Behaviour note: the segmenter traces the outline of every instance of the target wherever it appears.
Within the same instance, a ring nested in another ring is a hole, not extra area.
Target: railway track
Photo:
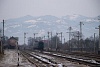
[[[97,61],[89,58],[76,56],[64,55],[60,54],[62,53],[58,54],[54,53],[55,54],[48,52],[44,52],[44,54],[46,54],[58,57],[63,58],[65,58],[69,60],[70,61],[79,62],[77,63],[88,65],[92,67],[100,67],[100,62]],[[90,54],[90,56],[91,56],[91,55]]]
[[[79,52],[57,52],[53,51],[52,53],[57,53],[67,55],[74,56],[87,58],[88,60],[88,58],[91,59],[95,60],[96,62],[100,63],[100,55],[96,54],[87,53]]]
[[[88,58],[82,58],[82,57],[72,57],[72,56],[68,56],[68,55],[56,54],[56,53],[51,53],[51,52],[43,52],[43,53],[40,53],[40,52],[31,52],[29,51],[29,52],[22,52],[25,53],[25,55],[27,54],[27,55],[30,55],[28,57],[34,58],[37,59],[38,61],[41,61],[41,62],[44,66],[43,67],[71,67],[66,65],[66,63],[72,63],[72,62],[81,65],[82,64],[86,65],[85,67],[87,66],[90,66],[90,67],[100,67],[100,63],[95,61],[96,60],[88,59]],[[55,57],[57,61],[58,58],[61,58],[59,60],[64,61],[60,63],[52,59],[52,58],[50,58],[52,56],[52,57]],[[38,64],[36,63],[37,67],[41,67],[39,65],[42,65],[38,63]],[[63,62],[67,60],[67,61],[71,61],[71,62]],[[64,59],[64,60],[61,60],[61,59]],[[82,67],[84,67],[83,65]],[[48,57],[47,57],[48,54]],[[67,59],[65,60],[65,59]],[[49,57],[49,58],[48,58]],[[32,59],[31,59],[32,60]],[[34,63],[35,64],[35,63]],[[65,63],[65,64],[64,63]],[[76,66],[77,67],[77,66]],[[81,66],[80,67],[81,67]]]
[[[27,54],[23,52],[20,52],[29,62],[35,65],[35,67],[39,67],[39,63],[38,65],[37,62],[32,60],[33,59],[28,58],[31,57]]]
[[[23,51],[21,51],[21,53],[26,59],[37,67],[61,67],[61,64],[59,64],[45,57],[40,56],[36,54],[33,55],[33,54]],[[34,59],[35,59],[35,60],[34,61]],[[38,61],[35,61],[36,60]],[[62,65],[62,67],[63,67],[63,66]]]
[[[74,53],[66,53],[66,54],[68,54],[68,55],[76,55],[77,56],[87,57],[87,58],[94,59],[96,61],[100,63],[100,55],[97,55],[97,54],[89,54],[89,53],[78,53],[78,52],[74,52]],[[65,53],[64,54],[65,54]]]

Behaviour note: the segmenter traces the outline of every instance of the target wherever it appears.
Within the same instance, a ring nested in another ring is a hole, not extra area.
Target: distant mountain
[[[68,34],[66,32],[68,31],[68,27],[71,26],[72,26],[73,30],[71,31],[76,31],[78,30],[79,32],[79,22],[83,22],[84,24],[83,28],[82,26],[83,30],[83,33],[86,37],[91,35],[96,31],[92,28],[98,27],[96,26],[100,25],[100,21],[99,23],[98,18],[100,18],[99,16],[97,17],[92,18],[90,17],[86,17],[81,15],[77,15],[73,14],[75,15],[67,15],[60,18],[54,16],[48,15],[43,16],[35,17],[28,15],[23,17],[11,19],[6,20],[5,27],[5,35],[10,36],[18,36],[20,38],[20,42],[24,43],[23,42],[23,34],[24,32],[28,32],[27,37],[32,36],[33,38],[33,33],[38,33],[37,37],[38,36],[42,36],[46,35],[47,37],[47,32],[50,31],[54,32],[53,33],[54,36],[56,32],[63,32],[63,35],[67,38],[68,38]],[[87,32],[90,31],[92,32]]]

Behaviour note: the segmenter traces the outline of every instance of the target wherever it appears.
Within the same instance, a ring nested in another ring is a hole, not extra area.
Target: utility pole
[[[39,33],[33,33],[34,34],[34,38],[35,40],[35,35]]]
[[[68,51],[71,51],[72,45],[71,47],[70,41],[71,33],[74,33],[70,31],[73,29],[72,28],[71,26],[68,28],[69,32],[66,33],[69,33],[69,48],[70,50]]]
[[[98,54],[100,54],[100,26],[99,24],[99,28],[95,28],[98,29],[99,29],[99,43]]]
[[[52,32],[48,32],[48,49],[51,48],[52,45],[50,39],[49,41],[49,37],[51,40],[52,38]],[[49,33],[50,35],[51,33],[51,38],[50,37]]]
[[[26,37],[26,34],[29,34],[24,32],[24,45],[26,45],[25,41]]]
[[[77,45],[78,44],[77,46],[78,50],[79,50],[79,43],[80,43],[79,39],[80,35],[79,31],[75,32],[78,34],[74,37],[77,37],[78,39]]]
[[[62,31],[61,33],[61,45],[62,43]]]
[[[99,26],[99,55],[100,53],[100,24]]]
[[[83,22],[80,22],[80,40],[81,50],[82,52],[83,47],[81,42],[82,38],[82,25],[84,25]]]
[[[45,41],[45,37],[44,35],[44,39]]]
[[[4,19],[3,21],[3,45],[4,43]]]
[[[52,49],[52,31],[51,34],[51,43],[50,41],[51,45],[51,51]]]
[[[24,33],[24,46],[25,44],[26,33]]]
[[[57,37],[58,33],[56,33],[56,52],[58,48],[57,41]]]
[[[62,43],[62,32],[56,34],[61,34],[61,37],[60,35],[61,38],[60,37],[61,40],[61,45]]]
[[[44,40],[49,37],[47,36],[43,36]]]
[[[26,46],[25,40],[26,38],[26,34],[28,34],[24,32],[24,45]],[[24,48],[25,50],[25,47]]]
[[[1,51],[4,55],[4,51],[3,46],[5,42],[4,30],[4,19],[3,21],[3,35],[2,39],[4,40],[2,40],[1,49],[2,47]]]
[[[65,37],[64,39],[64,45],[65,43]]]
[[[48,51],[49,49],[49,31],[48,33]]]
[[[78,49],[79,51],[79,46],[80,42],[79,37],[80,37],[79,32],[78,30],[78,37],[77,35],[78,39]]]
[[[95,52],[95,32],[94,34],[94,54]]]

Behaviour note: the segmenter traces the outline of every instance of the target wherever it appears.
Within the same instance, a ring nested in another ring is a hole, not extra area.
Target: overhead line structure
[[[94,54],[95,52],[95,34],[97,33],[94,33]]]
[[[62,43],[62,32],[56,34],[60,34],[61,36],[60,35],[61,39],[61,45]]]
[[[100,54],[100,26],[99,24],[99,28],[95,28],[98,29],[99,29],[99,43],[98,50],[98,54]]]
[[[50,48],[50,44],[49,40],[50,36],[49,34],[51,34],[51,40],[52,38],[52,32],[48,32],[48,51]]]
[[[34,35],[34,40],[36,35],[37,34],[39,33],[37,33],[33,33]]]
[[[57,37],[58,33],[56,31],[56,52],[58,48],[57,40]]]
[[[82,25],[84,25],[83,22],[80,22],[80,39],[81,51],[82,53],[83,47],[81,42],[82,38]]]
[[[73,29],[72,28],[71,26],[68,28],[69,32],[66,33],[69,33],[69,51],[71,51],[72,46],[70,42],[71,38],[71,33],[74,33],[70,31]]]
[[[64,39],[64,45],[65,43],[65,37]]]
[[[73,36],[78,38],[78,46],[77,47],[79,51],[80,39],[79,41],[80,36],[80,32],[78,31],[72,33],[77,33],[77,35],[73,35]]]
[[[58,43],[57,38],[58,34],[61,34],[60,38],[61,36],[61,45],[62,43],[62,32],[58,33],[56,32],[56,52],[58,48],[58,44],[57,43]]]
[[[26,46],[25,40],[26,38],[26,34],[29,34],[24,32],[24,46]],[[24,48],[25,50],[25,47]]]

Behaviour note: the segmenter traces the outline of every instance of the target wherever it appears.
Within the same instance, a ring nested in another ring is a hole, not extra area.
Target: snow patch
[[[61,23],[61,20],[58,20],[55,22],[60,23]]]
[[[99,20],[93,19],[87,19],[84,21],[89,22],[91,23],[92,22],[99,22]]]
[[[30,23],[34,24],[38,21],[34,20],[29,20],[24,22],[29,23]]]
[[[39,18],[37,20],[39,21],[43,19]]]
[[[37,25],[31,25],[26,28],[36,27],[35,26]]]
[[[9,26],[15,28],[20,26],[21,25],[17,24],[15,25]]]
[[[61,64],[57,64],[57,67],[63,67],[62,62]]]

